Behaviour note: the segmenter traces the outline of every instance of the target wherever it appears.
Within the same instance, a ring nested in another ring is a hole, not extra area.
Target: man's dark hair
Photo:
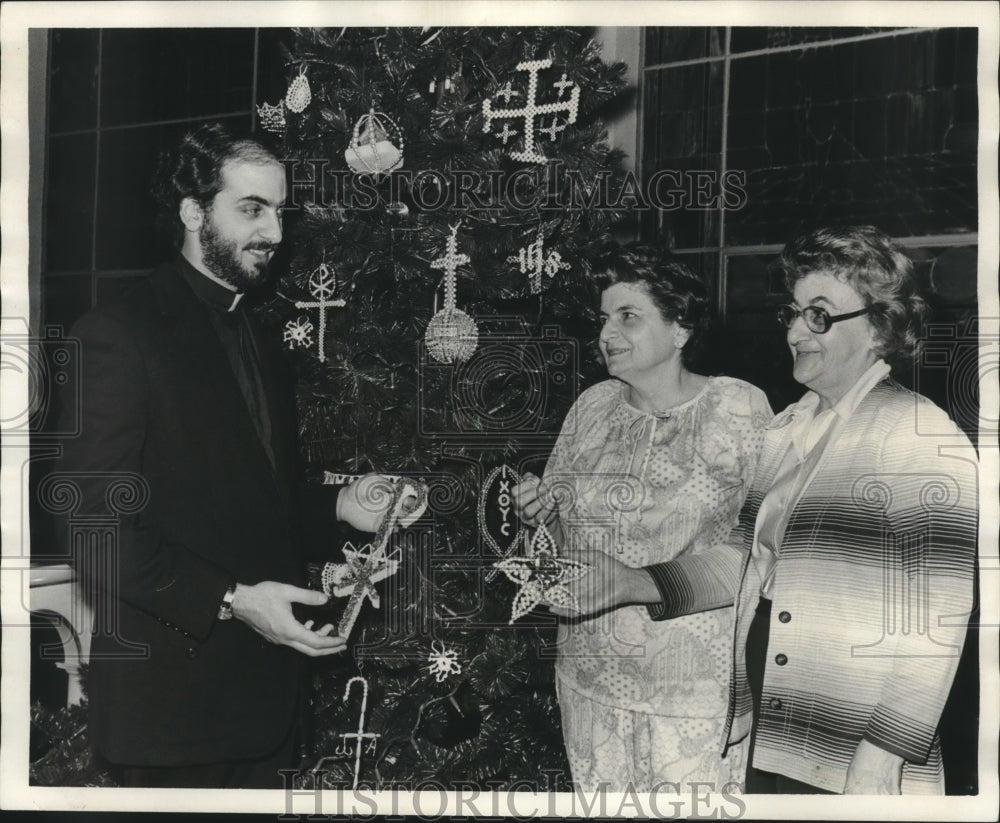
[[[236,135],[219,122],[203,125],[185,134],[176,148],[161,155],[152,186],[152,192],[158,207],[157,223],[160,228],[178,248],[183,244],[184,228],[179,216],[180,203],[186,198],[191,197],[204,209],[209,208],[222,186],[221,174],[224,164],[230,161],[242,161],[254,163],[281,163],[274,153],[258,139],[250,135]]]

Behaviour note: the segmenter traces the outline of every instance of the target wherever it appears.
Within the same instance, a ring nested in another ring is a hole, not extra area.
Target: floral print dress
[[[629,404],[627,384],[608,379],[584,392],[569,412],[545,471],[545,480],[556,499],[564,545],[606,551],[631,568],[660,563],[723,542],[736,522],[772,412],[762,391],[735,378],[711,377],[698,395],[678,407],[650,414]],[[560,624],[556,670],[564,737],[574,780],[583,790],[654,791],[666,781],[685,793],[690,782],[713,783],[717,792],[730,781],[743,779],[742,750],[732,749],[722,758],[723,729],[727,708],[734,619],[731,607],[654,623],[644,606],[628,606]]]

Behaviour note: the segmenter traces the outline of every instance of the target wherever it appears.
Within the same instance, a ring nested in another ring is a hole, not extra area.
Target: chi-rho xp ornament
[[[527,162],[546,163],[548,159],[537,150],[535,140],[535,117],[552,114],[552,122],[547,126],[539,125],[538,132],[549,135],[549,139],[554,142],[558,134],[577,120],[580,91],[580,87],[568,80],[565,73],[553,86],[558,89],[558,101],[543,104],[537,101],[538,71],[551,67],[552,59],[519,62],[515,70],[529,72],[527,96],[524,106],[501,109],[494,109],[491,99],[484,100],[482,108],[484,118],[483,133],[490,133],[495,120],[523,119],[523,150],[511,152],[511,158]],[[510,138],[520,133],[505,122],[500,135],[505,146]],[[496,96],[503,96],[508,104],[513,94],[509,81]],[[568,90],[568,99],[561,99]],[[559,113],[565,114],[565,118],[560,118]]]
[[[457,232],[460,225],[451,226],[451,233],[448,239],[445,254],[431,262],[432,267],[444,270],[445,299],[444,308],[433,316],[425,332],[425,341],[430,355],[439,362],[454,364],[468,359],[476,349],[478,342],[478,329],[473,319],[464,312],[456,308],[456,268],[471,261],[468,255],[457,253]]]
[[[336,277],[332,269],[324,261],[311,275],[309,281],[310,291],[315,300],[310,301],[294,301],[297,308],[315,308],[319,309],[318,348],[318,360],[325,363],[325,337],[327,314],[327,309],[345,307],[346,300],[334,298],[337,285]],[[304,348],[312,346],[312,323],[302,318],[286,323],[284,339],[292,349],[298,344]]]

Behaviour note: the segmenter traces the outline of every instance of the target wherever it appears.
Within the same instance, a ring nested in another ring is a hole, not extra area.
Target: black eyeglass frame
[[[802,309],[792,304],[783,304],[777,307],[777,319],[782,326],[789,330],[796,319],[801,316],[809,329],[813,332],[819,334],[826,334],[835,323],[868,314],[872,311],[872,307],[867,307],[859,310],[838,315],[830,315],[828,311],[818,306],[808,306]],[[822,328],[810,322],[810,313],[814,318],[818,317],[822,324]],[[790,319],[786,321],[785,310],[791,310]]]

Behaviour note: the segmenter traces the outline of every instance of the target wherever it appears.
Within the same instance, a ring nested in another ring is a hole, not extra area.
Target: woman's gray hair
[[[792,291],[796,283],[810,274],[819,273],[831,274],[854,289],[870,309],[869,319],[876,333],[878,355],[890,361],[904,361],[914,358],[921,348],[923,329],[927,314],[927,304],[918,292],[912,262],[888,236],[874,226],[862,225],[819,229],[794,239],[785,246],[776,264],[783,273],[787,288]]]

